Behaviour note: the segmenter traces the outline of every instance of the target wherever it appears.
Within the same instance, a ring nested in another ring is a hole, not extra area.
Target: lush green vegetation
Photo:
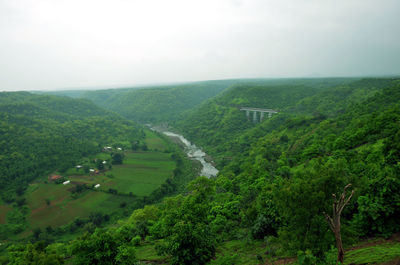
[[[185,111],[191,109],[205,100],[216,95],[232,84],[238,81],[230,80],[222,81],[208,81],[184,84],[147,87],[142,89],[134,88],[118,89],[94,91],[90,91],[80,96],[91,100],[100,106],[118,113],[125,117],[138,122],[145,123],[159,123],[179,120]]]
[[[208,100],[185,114],[185,118],[174,123],[175,127],[214,157],[220,170],[219,177],[212,179],[199,177],[188,184],[184,190],[177,187],[190,177],[186,173],[190,163],[176,150],[169,155],[177,165],[173,175],[155,191],[141,201],[142,208],[137,207],[128,218],[107,229],[87,225],[78,238],[69,242],[42,247],[31,245],[8,247],[8,261],[20,256],[22,261],[27,250],[35,248],[41,258],[58,259],[71,256],[70,262],[77,264],[107,262],[112,265],[121,262],[148,261],[171,264],[254,264],[289,261],[301,264],[336,264],[335,238],[325,219],[324,212],[330,213],[332,208],[332,194],[339,194],[349,182],[356,192],[342,214],[342,237],[345,248],[349,248],[365,237],[388,237],[399,232],[400,202],[400,79],[359,79],[257,80],[232,86],[216,97]],[[395,241],[386,244],[368,245],[348,251],[344,263],[381,263],[399,258],[398,245]],[[171,147],[162,148],[163,137],[147,131],[147,139],[140,139],[132,144],[133,149],[154,148],[162,161]],[[241,106],[278,109],[279,113],[259,123],[248,121],[245,113],[239,110]],[[130,165],[141,164],[143,168],[156,167],[149,157],[135,155],[140,153],[126,153],[125,160],[138,159]],[[17,223],[23,221],[24,214],[12,211],[7,214]],[[160,200],[166,194],[171,194],[177,190],[181,191],[179,195]],[[34,230],[32,239],[38,241],[41,237]],[[91,215],[89,219],[96,222],[98,216]],[[125,175],[121,170],[119,178],[124,179]]]
[[[1,147],[0,160],[0,187],[2,199],[7,202],[11,202],[21,195],[29,182],[36,178],[57,170],[63,172],[72,167],[83,157],[100,152],[103,145],[116,143],[123,141],[133,142],[144,138],[144,133],[138,126],[115,115],[103,110],[86,100],[74,100],[67,98],[35,95],[21,92],[22,93],[0,93],[0,143]]]
[[[146,204],[160,200],[164,195],[174,193],[195,175],[190,162],[183,159],[184,154],[164,137],[96,106],[89,101],[51,96],[36,95],[28,93],[0,93],[0,117],[5,118],[0,121],[1,136],[0,171],[1,192],[0,209],[0,240],[5,240],[0,245],[0,252],[14,240],[43,240],[47,243],[68,240],[86,231],[93,231],[97,227],[114,222]],[[57,179],[49,179],[54,175]],[[68,180],[69,184],[63,185]]]
[[[380,264],[385,262],[389,262],[395,260],[398,262],[400,259],[400,243],[383,243],[381,244],[376,244],[372,246],[361,247],[361,248],[349,251],[347,255],[345,264]]]

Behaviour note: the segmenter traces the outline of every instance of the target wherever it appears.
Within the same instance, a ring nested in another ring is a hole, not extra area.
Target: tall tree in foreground
[[[215,186],[213,181],[205,177],[199,177],[190,183],[187,188],[189,193],[186,197],[178,196],[168,200],[176,205],[174,209],[168,208],[160,219],[155,225],[164,237],[164,244],[158,246],[159,253],[170,255],[171,257],[170,263],[178,265],[203,265],[210,261],[215,255],[215,236],[212,231],[208,218],[211,207],[211,198],[215,192]]]
[[[349,185],[346,185],[343,192],[339,198],[340,199],[337,198],[335,194],[332,194],[334,202],[333,203],[333,207],[332,216],[331,218],[328,214],[324,213],[327,221],[331,229],[334,234],[336,241],[336,246],[338,250],[338,256],[337,261],[341,263],[343,263],[344,257],[344,253],[341,236],[341,224],[340,220],[341,214],[344,208],[349,202],[354,193],[354,189],[346,199],[346,191],[351,185],[352,184],[347,184]]]

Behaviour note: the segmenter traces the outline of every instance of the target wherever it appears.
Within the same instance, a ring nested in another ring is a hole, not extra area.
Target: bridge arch
[[[260,121],[261,123],[264,118],[265,113],[267,113],[269,119],[273,114],[279,113],[278,112],[278,111],[271,109],[256,108],[250,107],[241,107],[240,110],[242,111],[246,111],[246,115],[249,120],[250,120],[250,113],[253,112],[253,122],[257,122],[257,113],[260,113]]]

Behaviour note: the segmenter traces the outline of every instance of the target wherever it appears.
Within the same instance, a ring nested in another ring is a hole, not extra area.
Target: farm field
[[[171,176],[176,164],[171,158],[169,153],[165,153],[152,151],[141,151],[139,152],[126,152],[124,160],[122,165],[113,165],[111,169],[103,173],[96,175],[81,175],[69,176],[68,179],[71,180],[72,184],[83,184],[92,185],[101,184],[99,191],[106,191],[110,188],[115,189],[120,193],[128,194],[131,193],[137,196],[145,196],[150,194],[155,189],[163,183],[167,178]]]
[[[57,226],[64,225],[78,217],[88,217],[90,213],[95,211],[104,213],[109,212],[114,208],[118,208],[123,199],[125,200],[132,200],[132,198],[126,197],[120,198],[120,196],[99,192],[89,190],[85,191],[76,199],[72,197],[70,192],[74,185],[50,184],[41,184],[32,184],[27,196],[28,206],[31,211],[28,219],[31,228],[51,226]],[[50,199],[49,204],[46,202]]]
[[[167,148],[165,140],[159,137],[155,132],[148,130],[146,130],[146,138],[145,142],[148,147],[150,150],[165,151]]]
[[[33,229],[38,227],[43,228],[50,226],[54,227],[67,224],[72,221],[77,217],[86,218],[93,212],[111,213],[120,207],[122,203],[127,204],[132,203],[137,196],[144,196],[148,195],[155,189],[165,182],[166,179],[171,176],[176,164],[171,158],[171,154],[154,151],[142,151],[138,152],[126,151],[124,155],[123,165],[112,165],[112,168],[98,174],[91,173],[86,175],[82,170],[77,171],[75,168],[68,169],[64,175],[65,179],[72,181],[68,185],[56,184],[50,181],[42,181],[30,184],[26,194],[27,205],[30,210],[28,217],[29,227]],[[77,185],[85,184],[92,189],[85,189],[78,193],[74,193]],[[5,206],[0,206],[1,211],[0,221],[5,222],[6,210]],[[110,155],[107,153],[100,153],[95,158],[109,159]],[[101,185],[96,189],[91,187],[97,184]],[[114,191],[110,193],[110,188]]]

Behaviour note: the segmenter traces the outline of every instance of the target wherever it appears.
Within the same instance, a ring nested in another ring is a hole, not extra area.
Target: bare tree
[[[341,223],[340,219],[342,211],[344,208],[349,202],[354,193],[353,189],[351,193],[346,199],[346,190],[352,185],[350,184],[349,184],[344,187],[344,191],[338,199],[335,194],[332,194],[333,200],[333,208],[332,217],[331,217],[327,214],[324,211],[324,214],[332,232],[333,232],[336,240],[336,246],[338,250],[338,256],[337,261],[341,263],[343,263],[344,257],[344,253],[341,236]]]

